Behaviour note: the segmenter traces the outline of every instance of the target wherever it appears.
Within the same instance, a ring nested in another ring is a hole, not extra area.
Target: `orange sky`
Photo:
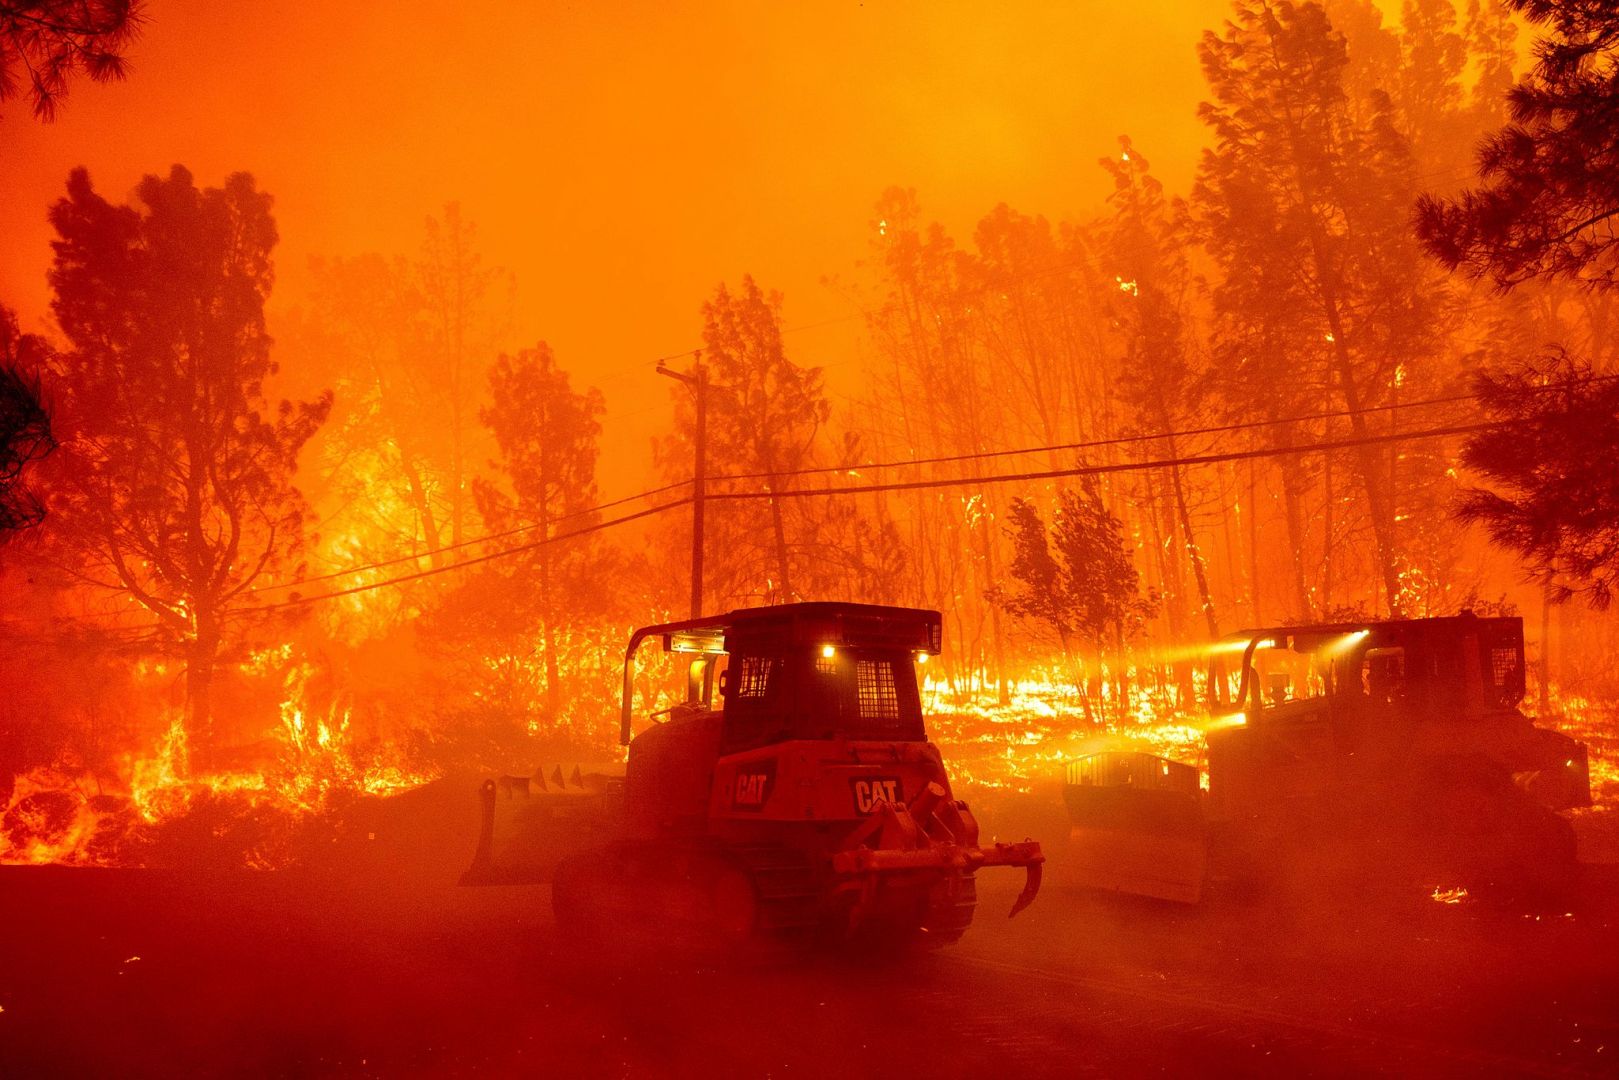
[[[1173,189],[1185,185],[1203,136],[1193,112],[1203,90],[1193,51],[1199,32],[1225,18],[1226,0],[1139,0],[1133,3],[922,3],[664,4],[351,2],[330,4],[152,0],[127,84],[75,86],[58,121],[40,126],[14,101],[0,124],[0,296],[35,326],[45,310],[50,231],[43,217],[71,167],[84,163],[103,192],[121,198],[141,175],[183,162],[207,185],[245,168],[275,197],[281,236],[275,309],[301,300],[310,255],[416,251],[424,218],[452,198],[480,226],[486,258],[517,275],[516,342],[547,338],[582,382],[599,384],[608,397],[607,463],[627,466],[646,457],[645,429],[666,424],[669,383],[651,374],[652,359],[697,344],[699,304],[716,282],[748,272],[785,293],[788,327],[851,315],[850,301],[819,282],[824,274],[858,281],[870,207],[886,185],[909,185],[960,240],[997,201],[1056,218],[1087,215],[1107,190],[1096,163],[1127,132]],[[826,365],[833,389],[850,390],[859,323],[850,321],[788,337],[794,360]]]

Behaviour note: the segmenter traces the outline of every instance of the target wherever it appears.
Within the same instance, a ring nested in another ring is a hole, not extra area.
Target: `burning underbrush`
[[[275,868],[299,861],[301,853],[336,839],[346,815],[357,803],[410,790],[434,778],[433,774],[413,771],[347,742],[342,717],[309,722],[306,729],[292,723],[282,734],[281,751],[264,767],[205,771],[190,769],[184,727],[176,719],[151,754],[127,758],[123,783],[54,769],[38,769],[17,779],[8,808],[0,819],[0,862],[74,865]]]
[[[299,861],[300,853],[333,841],[355,804],[396,794],[435,779],[436,770],[408,764],[409,756],[352,730],[352,706],[311,689],[319,668],[283,647],[255,655],[243,668],[249,675],[278,687],[281,696],[270,735],[232,755],[232,761],[204,765],[191,743],[182,715],[169,716],[143,749],[120,754],[92,769],[71,763],[36,768],[15,778],[0,824],[0,862],[89,866],[273,868]]]
[[[1054,679],[1025,679],[1010,685],[1004,703],[993,686],[956,690],[943,683],[928,682],[924,698],[932,735],[944,753],[956,783],[969,797],[975,793],[1008,796],[1028,795],[1058,781],[1064,761],[1076,755],[1111,749],[1141,750],[1179,761],[1203,764],[1203,732],[1195,712],[1181,708],[1171,687],[1151,687],[1135,692],[1127,702],[1116,702],[1105,696],[1090,706],[1074,684]]]
[[[244,760],[205,766],[196,759],[181,718],[169,716],[141,752],[127,752],[102,769],[38,768],[15,778],[0,821],[0,859],[2,863],[271,870],[325,858],[346,840],[364,841],[388,801],[453,773],[470,781],[478,772],[523,770],[541,759],[530,723],[526,743],[473,750],[466,739],[424,739],[421,732],[390,740],[361,732],[353,703],[323,687],[324,672],[286,646],[254,657],[248,667],[278,690],[271,737],[260,741]],[[1204,765],[1203,725],[1195,710],[1181,707],[1174,687],[1148,685],[1119,700],[1085,693],[1061,678],[1028,678],[1010,686],[1004,700],[994,686],[928,680],[924,700],[933,738],[940,745],[961,795],[987,810],[1055,802],[1064,760],[1106,749],[1144,750],[1170,759]],[[1554,698],[1553,725],[1589,744],[1593,807],[1576,815],[1586,859],[1619,861],[1619,706],[1564,694]],[[465,736],[466,717],[455,715],[447,723]],[[601,728],[605,739],[613,724],[603,705]],[[598,760],[615,753],[603,743]]]
[[[1580,838],[1582,860],[1597,862],[1619,862],[1619,702],[1596,701],[1581,695],[1559,691],[1553,688],[1549,725],[1585,743],[1587,747],[1592,806],[1573,811],[1575,826]]]

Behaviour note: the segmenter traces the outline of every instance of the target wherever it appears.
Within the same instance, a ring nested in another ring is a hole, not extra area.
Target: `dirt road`
[[[1055,886],[1015,922],[1004,919],[1016,881],[984,875],[979,922],[958,947],[917,957],[762,958],[721,966],[675,962],[608,963],[557,939],[546,887],[458,890],[442,875],[246,873],[200,877],[141,871],[1,868],[0,889],[0,1075],[419,1076],[423,1075],[936,1077],[1177,1073],[1508,1075],[1611,1073],[1619,1047],[1619,932],[1609,913],[1504,912],[1413,897],[1329,897],[1305,903],[1220,904],[1198,911],[1100,898]]]

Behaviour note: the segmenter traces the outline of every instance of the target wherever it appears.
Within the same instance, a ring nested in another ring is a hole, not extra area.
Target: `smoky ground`
[[[1095,894],[1065,879],[1056,841],[1046,887],[1032,909],[1007,920],[1022,874],[981,872],[978,917],[960,944],[939,950],[755,948],[732,954],[696,953],[642,932],[633,948],[602,949],[558,934],[546,885],[462,888],[454,884],[470,855],[475,803],[470,792],[449,783],[415,795],[363,843],[292,871],[210,873],[34,867],[0,867],[0,1075],[436,1076],[537,1074],[559,1076],[983,1076],[1014,1068],[1026,1075],[1112,1075],[1188,1071],[1269,1075],[1532,1075],[1611,1072],[1619,1029],[1619,868],[1589,864],[1566,908],[1440,899],[1419,888],[1294,881],[1258,896],[1215,892],[1202,907]],[[1050,810],[1037,799],[984,808],[986,837],[1049,827]]]

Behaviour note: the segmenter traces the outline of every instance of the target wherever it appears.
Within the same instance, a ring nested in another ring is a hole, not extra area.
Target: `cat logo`
[[[772,760],[766,762],[749,764],[738,771],[733,781],[731,805],[733,810],[761,811],[768,799],[772,788],[777,764]]]
[[[902,792],[899,779],[892,777],[864,777],[851,780],[856,811],[863,815],[871,813],[878,803],[885,802],[892,804],[902,801]]]

